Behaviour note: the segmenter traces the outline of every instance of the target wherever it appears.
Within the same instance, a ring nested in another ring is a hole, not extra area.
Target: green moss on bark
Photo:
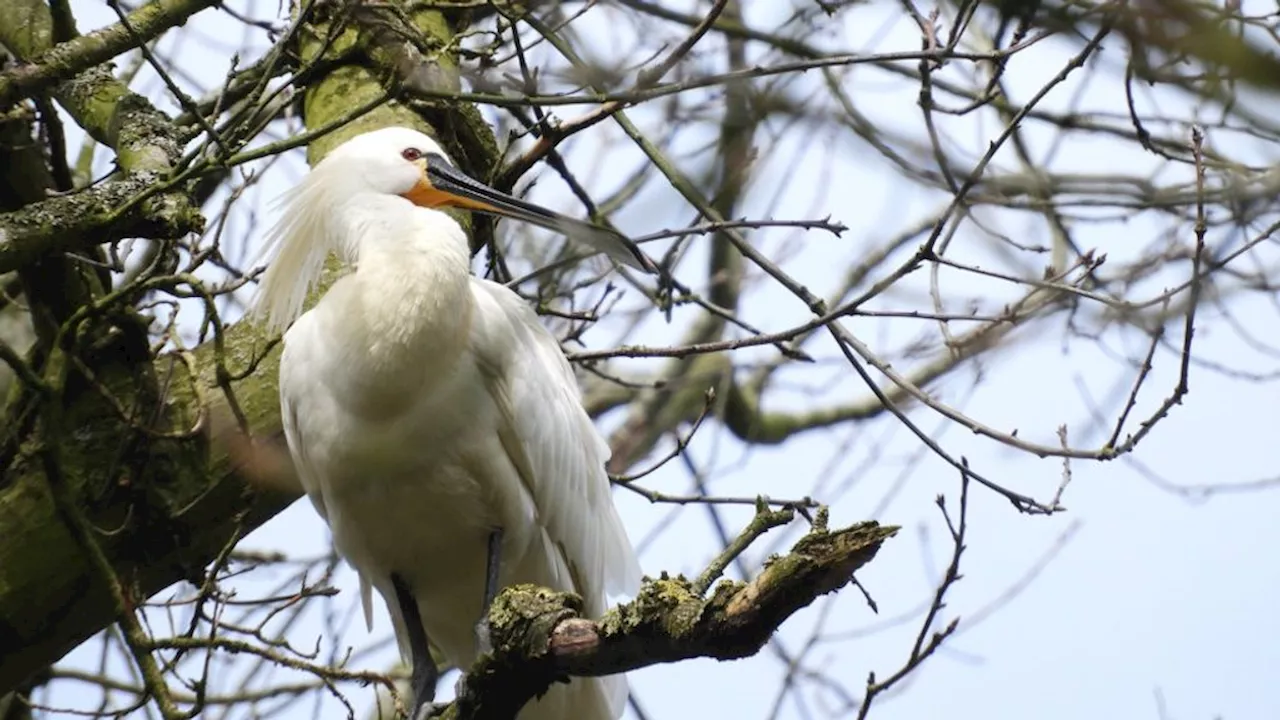
[[[517,586],[500,592],[489,615],[495,651],[480,659],[467,672],[459,698],[444,711],[443,720],[510,720],[527,701],[565,677],[606,675],[656,664],[698,657],[733,659],[754,655],[789,617],[821,595],[845,587],[856,570],[872,560],[882,543],[898,530],[869,522],[830,532],[818,526],[786,553],[773,559],[750,582],[721,582],[709,598],[700,597],[687,579],[667,576],[646,580],[637,597],[594,622],[580,618],[581,604],[577,597],[530,586]]]

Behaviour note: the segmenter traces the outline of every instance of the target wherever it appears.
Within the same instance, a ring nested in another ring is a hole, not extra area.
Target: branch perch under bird
[[[755,654],[786,619],[824,594],[839,590],[852,580],[852,574],[872,560],[885,540],[896,534],[898,528],[865,521],[833,532],[816,527],[794,545],[789,553],[771,559],[750,582],[721,581],[705,599],[685,577],[647,579],[636,599],[613,610],[596,622],[580,616],[582,602],[575,596],[526,585],[511,587],[497,596],[490,612],[490,628],[494,651],[475,662],[459,685],[461,695],[441,713],[442,720],[511,720],[525,703],[567,677],[599,676],[694,658],[739,659]]]

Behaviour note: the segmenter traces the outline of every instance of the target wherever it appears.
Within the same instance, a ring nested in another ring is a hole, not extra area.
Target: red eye
[[[402,157],[409,161],[415,161],[421,158],[423,155],[422,151],[413,147],[409,147],[402,150]]]

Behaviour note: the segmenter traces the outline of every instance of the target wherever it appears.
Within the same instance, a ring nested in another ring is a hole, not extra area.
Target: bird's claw
[[[475,632],[477,647],[477,653],[479,656],[490,654],[493,650],[491,641],[489,620],[487,614],[476,623]]]
[[[427,701],[416,707],[411,717],[411,720],[431,720],[435,718],[443,716],[446,711],[452,703],[450,702],[439,702]],[[455,686],[455,700],[466,693],[466,677],[460,676]]]
[[[413,720],[430,720],[434,718],[442,716],[451,703],[428,702],[421,705],[417,710]]]
[[[460,699],[469,694],[466,673],[460,675],[455,684],[455,700]]]

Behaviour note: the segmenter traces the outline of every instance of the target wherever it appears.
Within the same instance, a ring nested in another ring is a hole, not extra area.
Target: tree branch
[[[130,91],[124,83],[115,78],[106,65],[96,65],[52,88],[52,94],[83,129],[96,140],[116,150],[118,164],[127,171],[167,172],[180,155],[182,147],[177,129],[167,116],[145,98]],[[47,5],[39,0],[11,0],[0,5],[0,40],[20,61],[29,62],[47,52],[52,52],[52,19]]]
[[[83,192],[51,198],[13,212],[0,214],[0,273],[12,271],[49,255],[95,246],[130,237],[161,239],[174,238],[203,229],[203,218],[198,208],[186,202],[172,202],[172,195],[160,195],[139,203],[133,201],[154,186],[160,179],[154,172],[133,173],[127,180],[109,182]]]
[[[44,51],[18,40],[18,14],[25,14],[18,3],[5,3],[0,11],[0,24],[9,24],[15,32],[0,34],[0,41],[21,57],[28,56],[29,61],[0,75],[0,107],[4,107],[21,97],[31,95],[98,65],[102,64],[175,26],[183,24],[190,16],[215,4],[219,0],[160,0],[144,4],[129,15],[129,26],[119,23],[56,45]],[[33,52],[40,53],[32,58]]]
[[[37,63],[18,66],[17,71],[26,71],[50,61],[58,71],[48,76],[51,82],[79,69],[88,68],[53,88],[53,95],[82,128],[95,139],[116,150],[118,165],[128,174],[124,180],[115,180],[79,194],[50,199],[16,212],[0,216],[0,265],[8,271],[55,253],[88,248],[125,237],[136,236],[170,238],[201,230],[204,221],[185,193],[171,192],[138,202],[134,200],[165,178],[181,155],[180,133],[170,118],[113,76],[108,67],[85,62],[81,54],[90,53],[101,43],[116,48],[121,32],[130,43],[138,41],[119,25],[52,47],[52,18],[46,4],[37,0],[19,0],[0,4],[0,41],[20,60]],[[144,37],[161,32],[210,3],[170,0],[141,8],[131,16],[131,25]],[[0,104],[2,108],[4,82],[0,77]]]
[[[788,554],[773,558],[751,582],[722,581],[708,598],[700,597],[686,578],[649,578],[634,601],[616,608],[597,622],[580,617],[581,602],[577,597],[523,585],[507,589],[497,597],[489,617],[495,653],[482,657],[467,673],[459,698],[444,711],[443,720],[511,720],[528,700],[543,693],[552,683],[571,676],[600,676],[694,658],[737,659],[754,655],[789,617],[822,595],[843,588],[857,571],[873,558],[883,542],[898,530],[867,521],[833,532],[819,526],[798,541]]]

